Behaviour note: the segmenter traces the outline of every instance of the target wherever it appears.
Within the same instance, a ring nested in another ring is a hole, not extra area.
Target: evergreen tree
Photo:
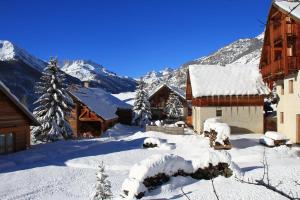
[[[111,191],[111,185],[109,180],[107,180],[108,176],[105,172],[105,167],[103,162],[100,162],[102,163],[98,166],[99,170],[96,175],[97,175],[97,180],[96,193],[94,196],[93,200],[100,200],[111,199],[113,195]]]
[[[183,116],[182,109],[183,111],[183,106],[178,96],[172,92],[172,94],[171,92],[167,101],[166,106],[164,110],[164,111],[167,115],[169,119],[178,119],[182,117]]]
[[[144,126],[150,122],[151,118],[151,113],[150,104],[148,98],[148,94],[145,89],[145,83],[142,79],[139,83],[139,84],[137,87],[135,100],[133,110],[134,117],[133,118],[133,124],[141,126]]]
[[[71,128],[67,120],[69,116],[73,106],[73,102],[67,92],[67,86],[64,82],[64,75],[57,66],[57,59],[51,59],[48,65],[44,70],[40,80],[37,84],[36,89],[36,94],[40,95],[39,99],[34,103],[38,106],[34,110],[34,114],[37,119],[41,125],[32,128],[32,134],[35,140],[43,142],[53,141],[64,138],[66,139],[70,137],[72,133]]]

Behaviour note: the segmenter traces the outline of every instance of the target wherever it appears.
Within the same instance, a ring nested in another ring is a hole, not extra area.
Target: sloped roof
[[[295,18],[296,20],[300,20],[300,2],[295,2],[283,0],[278,0],[276,1],[272,4],[286,14],[288,14],[289,13],[291,17]]]
[[[31,125],[36,125],[36,126],[40,125],[39,123],[32,113],[24,106],[14,94],[12,94],[10,90],[5,85],[1,80],[0,82],[0,91],[2,91],[23,113],[30,121],[31,123]]]
[[[205,96],[211,96],[234,95],[263,95],[269,93],[269,88],[265,84],[259,71],[258,67],[251,65],[229,65],[225,66],[211,65],[189,65],[189,72],[192,90],[193,96],[195,98]]]
[[[149,99],[153,96],[161,89],[164,87],[167,87],[168,88],[176,94],[182,98],[185,99],[185,95],[183,91],[180,91],[180,90],[165,83],[163,84],[162,84],[159,86],[154,90],[153,90],[149,96]]]
[[[77,90],[73,91],[70,92],[72,96],[73,96],[81,102],[87,106],[88,106],[90,110],[94,112],[105,120],[108,120],[117,118],[118,116],[115,114],[118,108],[131,108],[132,106],[120,100],[109,93],[99,88],[77,88]]]

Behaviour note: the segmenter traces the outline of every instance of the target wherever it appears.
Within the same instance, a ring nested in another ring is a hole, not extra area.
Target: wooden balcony
[[[293,72],[294,71],[298,70],[297,63],[297,57],[293,56],[294,57],[288,57],[288,64],[287,62],[288,66],[288,70]]]
[[[262,67],[261,68],[261,73],[264,79],[265,78],[271,76],[271,65],[266,65]]]
[[[284,73],[284,71],[283,60],[281,59],[279,60],[274,61],[271,65],[272,67],[271,71],[272,69],[272,74],[277,74]]]

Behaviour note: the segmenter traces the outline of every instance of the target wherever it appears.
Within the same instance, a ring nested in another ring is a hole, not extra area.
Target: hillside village
[[[101,200],[106,199],[252,199],[300,199],[300,86],[299,81],[300,59],[300,2],[283,0],[272,2],[263,34],[251,39],[241,39],[230,44],[207,56],[184,63],[177,69],[168,68],[158,72],[153,71],[137,79],[119,75],[90,60],[72,60],[64,61],[54,58],[44,61],[8,41],[0,41],[0,199],[62,199],[66,200],[83,199]]]

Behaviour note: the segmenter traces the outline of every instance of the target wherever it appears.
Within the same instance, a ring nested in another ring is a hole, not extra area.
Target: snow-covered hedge
[[[178,172],[179,170],[183,170],[187,173],[192,173],[193,171],[192,161],[187,161],[183,158],[179,156],[171,154],[166,154],[164,155],[153,155],[146,159],[134,165],[131,170],[129,174],[129,178],[135,179],[141,182],[143,182],[145,178],[150,177],[152,177],[158,174],[163,173],[169,176],[171,176]]]
[[[129,179],[125,180],[122,187],[122,190],[125,196],[134,196],[137,198],[146,193],[148,189],[152,189],[168,181],[170,177],[179,175],[184,176],[191,176],[196,179],[209,178],[215,177],[221,175],[227,177],[231,176],[233,171],[239,173],[239,169],[231,160],[230,154],[224,151],[217,152],[217,151],[210,150],[205,154],[201,154],[198,160],[189,161],[179,156],[171,154],[157,155],[153,155],[146,159],[134,165],[130,171],[129,175]]]

